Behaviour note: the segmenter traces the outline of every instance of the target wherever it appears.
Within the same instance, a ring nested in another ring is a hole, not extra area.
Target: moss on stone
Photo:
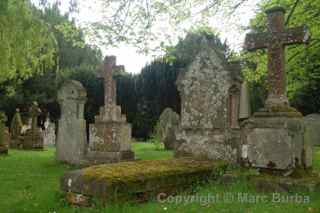
[[[288,117],[302,117],[303,115],[296,109],[292,107],[288,106],[279,105],[277,106],[272,106],[269,110],[270,112],[277,113],[286,113],[286,112],[288,113]]]

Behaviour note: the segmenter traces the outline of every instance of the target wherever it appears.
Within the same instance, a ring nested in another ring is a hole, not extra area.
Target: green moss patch
[[[63,191],[76,194],[94,198],[104,201],[117,201],[140,200],[147,200],[154,197],[159,193],[174,194],[180,191],[200,182],[206,181],[218,175],[226,168],[227,164],[221,161],[201,161],[190,159],[173,159],[169,160],[153,160],[130,162],[125,162],[114,164],[102,165],[90,167],[85,169],[67,173],[62,180],[62,187]],[[69,202],[75,203],[74,200]]]

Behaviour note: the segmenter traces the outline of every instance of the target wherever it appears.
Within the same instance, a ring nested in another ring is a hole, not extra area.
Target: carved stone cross
[[[245,41],[245,49],[251,51],[259,49],[268,48],[268,70],[269,92],[268,97],[266,101],[266,107],[268,108],[274,106],[288,106],[289,102],[286,93],[286,84],[285,61],[285,46],[287,45],[305,43],[309,40],[309,35],[308,31],[306,27],[298,27],[289,29],[285,29],[285,25],[284,16],[285,12],[284,8],[280,7],[275,7],[266,11],[268,20],[268,33],[261,33],[247,34]]]
[[[116,66],[116,57],[114,56],[106,56],[104,60],[103,70],[101,74],[101,76],[104,80],[105,102],[105,106],[116,105],[116,84],[114,80],[113,79],[113,70]]]

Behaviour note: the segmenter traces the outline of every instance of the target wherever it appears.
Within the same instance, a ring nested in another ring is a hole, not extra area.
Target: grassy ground
[[[0,158],[0,213],[19,213],[27,212],[33,213],[42,212],[47,213],[51,212],[60,213],[91,213],[110,212],[114,213],[121,212],[144,212],[148,213],[159,212],[177,212],[181,213],[206,212],[246,213],[265,212],[270,212],[274,213],[281,212],[320,212],[320,194],[310,194],[306,195],[310,202],[304,203],[283,201],[282,203],[276,202],[271,202],[274,196],[279,196],[276,194],[259,194],[243,180],[230,185],[226,185],[210,183],[203,186],[194,186],[194,197],[188,196],[184,193],[184,199],[193,199],[193,203],[188,200],[175,200],[171,197],[163,203],[154,201],[142,204],[134,204],[110,205],[105,208],[95,208],[97,209],[71,207],[65,203],[62,195],[59,191],[59,180],[65,171],[74,169],[66,165],[60,164],[54,161],[54,148],[43,152],[36,152],[11,150],[9,156]],[[165,151],[156,151],[153,144],[149,144],[135,143],[134,150],[138,158],[143,159],[164,159],[172,157],[172,153]],[[320,150],[317,150],[317,158],[315,164],[318,170],[320,168]],[[273,201],[280,201],[277,198]],[[250,199],[246,199],[246,194]],[[182,197],[177,197],[174,199],[179,199]],[[254,200],[253,198],[261,200]]]

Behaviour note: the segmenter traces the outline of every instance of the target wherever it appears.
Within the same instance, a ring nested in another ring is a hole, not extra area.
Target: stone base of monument
[[[91,167],[66,173],[61,180],[61,188],[66,194],[67,201],[72,204],[79,205],[89,205],[91,199],[99,200],[104,203],[113,202],[140,201],[148,200],[156,197],[157,195],[166,196],[177,193],[178,191],[183,190],[195,184],[213,177],[214,174],[226,169],[227,164],[221,161],[200,161],[189,159],[172,159],[170,160],[123,162],[114,164],[105,164]]]
[[[178,146],[175,151],[175,157],[179,158],[182,157],[191,157],[197,159],[222,160],[227,161],[233,163],[237,162],[238,156],[238,150],[240,138],[240,131],[236,130],[232,131],[232,130],[219,131],[209,130],[187,130],[178,130],[176,133],[176,138]]]
[[[3,134],[0,142],[0,155],[4,155],[8,154],[8,150],[10,145],[10,136],[8,128],[4,128]]]
[[[97,164],[108,163],[113,163],[123,161],[129,161],[135,159],[134,152],[131,151],[131,125],[125,122],[118,122],[110,121],[108,122],[97,122],[94,124],[90,125],[90,143],[86,155],[85,164],[93,165]]]
[[[23,139],[23,146],[22,148],[26,150],[43,150],[44,148],[44,143],[43,136],[40,131],[40,130],[36,132],[32,132],[31,130],[28,130],[24,136]]]
[[[298,112],[293,110],[286,112],[272,110],[270,111],[261,111],[254,114],[254,116],[242,123],[242,134],[241,139],[242,143],[241,154],[242,163],[250,167],[263,168],[275,170],[292,170],[298,168],[308,168],[312,166],[312,146],[309,141],[304,139],[305,127],[302,115]]]

